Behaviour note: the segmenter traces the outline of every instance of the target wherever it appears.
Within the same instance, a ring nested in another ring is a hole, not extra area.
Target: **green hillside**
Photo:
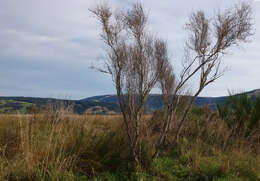
[[[26,113],[29,107],[33,105],[33,104],[28,102],[18,101],[10,99],[11,100],[0,100],[0,113]]]

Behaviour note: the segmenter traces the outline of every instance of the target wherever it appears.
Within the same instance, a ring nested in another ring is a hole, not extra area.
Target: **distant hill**
[[[258,97],[260,94],[260,89],[256,89],[258,90],[255,90],[247,92],[248,96],[253,97]]]
[[[60,99],[46,98],[24,97],[0,97],[0,113],[25,113],[27,112],[29,107],[33,105],[41,109],[47,109],[49,105],[54,105],[59,106],[63,105],[65,106],[69,106],[73,107],[73,112],[75,113],[82,114],[86,112],[91,113],[91,110],[94,108],[100,107],[100,111],[96,111],[95,113],[104,114],[116,112],[119,112],[119,108],[117,104],[115,104],[104,102],[85,101],[79,100],[66,100]]]
[[[74,113],[83,114],[83,113],[92,114],[112,114],[119,113],[120,109],[118,105],[117,96],[115,95],[102,95],[100,96],[95,96],[79,100],[70,100],[60,99],[46,98],[24,97],[0,97],[0,113],[26,113],[29,107],[33,105],[37,107],[42,109],[46,109],[50,105],[58,105],[62,104],[66,106],[71,105],[73,108]],[[212,109],[215,109],[217,104],[223,104],[228,96],[223,96],[221,97],[198,97],[195,102],[194,106],[208,106]],[[151,94],[148,98],[145,104],[145,111],[150,112],[156,110],[161,109],[162,105],[161,96],[160,94]],[[255,99],[260,93],[260,89],[249,91],[250,92],[245,92],[250,98]]]
[[[225,101],[226,97],[198,97],[195,102],[195,106],[204,106],[206,105],[213,109],[217,107],[215,106],[218,104],[223,104]],[[162,98],[160,94],[151,94],[148,98],[145,104],[145,109],[149,111],[157,110],[162,108]],[[82,100],[83,101],[89,101],[98,103],[99,102],[104,102],[108,103],[117,104],[117,96],[115,95],[104,95],[102,96],[96,96],[87,98]]]
[[[150,94],[145,104],[145,109],[149,111],[151,111],[159,109],[162,107],[161,95],[159,94]],[[96,96],[83,99],[80,101],[88,101],[93,102],[100,103],[104,102],[118,105],[117,95],[103,95],[101,96]]]

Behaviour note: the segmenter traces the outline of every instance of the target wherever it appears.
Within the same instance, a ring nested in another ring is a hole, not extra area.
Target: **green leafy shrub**
[[[158,178],[165,179],[174,180],[185,179],[189,178],[189,177],[191,173],[191,168],[189,165],[183,164],[182,163],[183,160],[180,161],[180,160],[168,157],[164,157],[157,159],[153,164],[152,169],[152,173],[156,175]]]
[[[221,167],[221,162],[217,159],[213,157],[203,157],[199,160],[198,167],[198,172],[201,177],[201,178],[205,178],[202,180],[212,180],[216,178],[218,178],[224,175],[224,173]]]
[[[260,96],[258,96],[258,98],[253,99],[249,97],[245,94],[241,94],[239,95],[231,96],[222,107],[219,105],[217,106],[220,117],[224,120],[227,125],[232,131],[232,136],[234,135],[238,136],[239,135],[243,135],[241,136],[246,137],[253,136],[250,134],[253,134],[255,130],[259,128],[260,112]]]

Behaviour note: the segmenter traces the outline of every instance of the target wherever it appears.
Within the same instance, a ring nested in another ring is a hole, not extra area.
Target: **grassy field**
[[[232,181],[255,181],[260,180],[260,139],[259,134],[249,139],[236,137],[230,137],[230,132],[227,126],[217,115],[206,112],[196,110],[192,112],[189,118],[190,120],[183,131],[182,136],[177,145],[167,147],[156,160],[151,160],[151,155],[154,149],[154,143],[157,136],[158,124],[150,116],[146,116],[145,119],[149,129],[143,130],[142,161],[144,168],[139,172],[135,172],[131,166],[129,149],[120,116],[73,115],[63,110],[28,115],[16,114],[0,114],[0,180],[16,181],[27,180],[48,180],[52,181],[61,180],[89,180],[102,181],[133,180],[154,181],[158,180],[187,181]]]

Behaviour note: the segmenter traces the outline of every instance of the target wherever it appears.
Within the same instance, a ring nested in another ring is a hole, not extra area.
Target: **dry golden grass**
[[[109,180],[108,177],[112,180],[117,180],[114,176],[106,175],[101,179],[99,174],[105,173],[124,173],[124,177],[120,174],[115,177],[128,178],[132,168],[129,164],[130,160],[129,147],[120,115],[75,115],[63,110],[34,114],[29,114],[25,115],[17,114],[10,115],[4,114],[0,114],[0,180],[82,180],[100,178],[100,180]],[[143,146],[142,161],[149,176],[150,180],[160,180],[163,178],[172,178],[171,176],[178,173],[170,171],[164,172],[173,165],[166,164],[178,164],[173,167],[183,168],[180,178],[188,178],[186,174],[195,178],[203,172],[203,174],[211,174],[212,171],[205,168],[208,167],[216,171],[216,174],[235,174],[234,178],[240,175],[250,175],[250,178],[260,176],[260,169],[259,140],[255,139],[254,142],[243,139],[239,140],[233,139],[225,151],[223,145],[229,132],[224,123],[217,116],[213,117],[205,114],[199,116],[191,115],[189,123],[185,125],[179,144],[174,147],[169,146],[157,161],[152,161],[150,158],[154,149],[154,145],[158,135],[159,124],[160,120],[159,117],[152,119],[150,115],[146,115],[144,123],[146,128],[142,130]],[[215,165],[211,168],[210,165]]]
[[[42,178],[47,178],[49,174],[49,170],[53,169],[57,172],[64,170],[68,171],[72,171],[82,150],[87,149],[92,143],[91,137],[101,135],[109,132],[114,129],[118,128],[120,116],[108,116],[84,115],[80,116],[61,112],[52,112],[54,113],[49,113],[29,115],[0,115],[0,157],[1,161],[0,166],[0,180],[12,177],[13,173],[21,169],[27,173],[22,173],[25,177],[33,180],[34,174],[40,174]]]

